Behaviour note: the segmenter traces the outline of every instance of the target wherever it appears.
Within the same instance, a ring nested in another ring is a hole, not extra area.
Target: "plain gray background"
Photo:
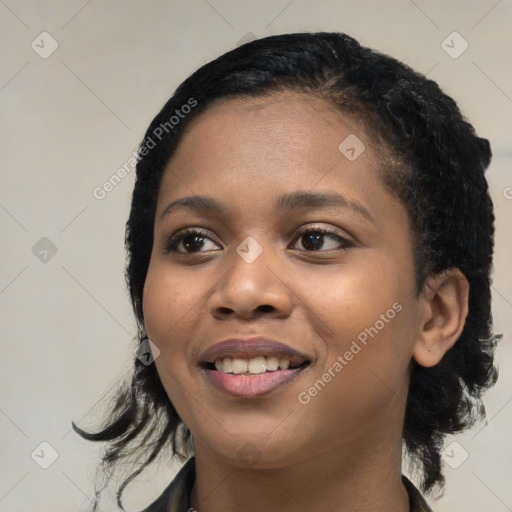
[[[0,504],[1,512],[86,510],[93,493],[93,476],[101,449],[70,432],[71,419],[83,427],[91,426],[99,413],[92,407],[130,369],[135,329],[124,281],[124,231],[134,179],[133,171],[100,201],[92,195],[130,158],[152,118],[184,78],[204,63],[247,39],[285,32],[329,30],[347,32],[363,43],[400,59],[437,81],[458,103],[479,134],[490,139],[495,156],[487,174],[496,210],[497,228],[493,299],[496,332],[505,336],[496,354],[502,377],[485,398],[489,420],[465,434],[447,440],[445,456],[446,496],[432,503],[437,512],[504,512],[512,510],[510,421],[512,416],[512,355],[509,338],[512,328],[512,274],[509,269],[512,240],[511,116],[512,112],[511,34],[511,0],[432,1],[422,0],[365,1],[247,0],[118,1],[112,0],[67,1],[0,0],[0,39],[2,46],[0,74],[1,150],[0,225],[1,229],[0,306],[2,325],[0,420],[1,439]],[[164,460],[139,478],[126,493],[126,510],[138,510],[158,496],[179,466]],[[102,510],[116,509],[107,499]]]

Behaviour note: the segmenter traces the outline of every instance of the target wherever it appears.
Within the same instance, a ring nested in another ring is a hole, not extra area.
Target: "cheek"
[[[173,325],[168,313],[174,311],[172,297],[167,281],[159,276],[152,265],[150,265],[146,279],[143,292],[143,311],[145,327],[149,338],[156,343],[162,338],[162,334],[169,325]]]
[[[308,297],[307,308],[313,310],[329,329],[332,336],[341,342],[339,349],[350,338],[356,338],[358,334],[377,324],[378,331],[382,331],[392,323],[397,315],[397,309],[402,309],[397,305],[393,308],[394,303],[400,303],[406,295],[407,286],[403,278],[398,280],[388,268],[385,272],[379,264],[372,267],[371,263],[344,269],[329,274],[322,277],[318,276],[313,280],[317,285],[311,289],[311,279],[308,279],[309,289],[303,296]]]
[[[189,279],[185,282],[179,273],[172,272],[162,264],[152,263],[149,267],[143,291],[143,314],[148,336],[163,341],[173,328],[173,326],[179,327],[180,322],[192,308],[192,305],[200,299],[200,293]]]
[[[189,353],[190,343],[187,342],[197,322],[197,318],[194,318],[195,311],[194,306],[200,299],[200,294],[194,295],[194,287],[189,282],[187,287],[182,285],[178,276],[167,271],[156,265],[149,267],[143,293],[143,311],[146,330],[148,337],[159,349],[161,353],[155,362],[160,370],[164,369],[173,374],[178,373],[187,366],[185,363],[190,357]],[[163,373],[162,380],[166,380]]]
[[[194,313],[193,305],[201,299],[189,291],[195,288],[191,286],[184,286],[177,274],[170,272],[161,265],[154,264],[149,267],[143,294],[143,311],[146,330],[148,337],[160,350],[160,354],[155,360],[157,371],[169,398],[180,415],[186,410],[188,384],[191,378],[189,363],[192,357],[189,352],[191,346],[189,342],[198,318],[193,317]]]
[[[328,327],[328,337],[324,337],[325,351],[319,362],[317,379],[326,371],[340,376],[331,389],[340,387],[332,396],[333,401],[339,400],[339,392],[348,398],[360,395],[364,388],[370,394],[379,393],[379,388],[384,391],[382,381],[394,389],[403,380],[409,364],[414,340],[414,330],[416,315],[415,303],[410,293],[413,284],[412,273],[400,272],[397,263],[383,265],[379,262],[369,262],[360,268],[353,267],[345,272],[343,268],[329,279],[316,281],[320,285],[308,293],[308,309],[314,310],[317,323]]]

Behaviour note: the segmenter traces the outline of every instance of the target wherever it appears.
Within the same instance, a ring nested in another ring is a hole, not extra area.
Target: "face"
[[[269,98],[227,100],[213,106],[190,124],[165,172],[159,193],[154,229],[154,243],[144,291],[143,308],[148,337],[161,350],[155,364],[168,396],[193,435],[195,450],[236,465],[244,464],[247,455],[257,458],[261,467],[281,467],[328,453],[346,454],[400,437],[412,354],[421,319],[421,307],[416,297],[411,234],[406,210],[385,188],[381,179],[382,159],[361,125],[320,99],[295,93],[282,93]]]

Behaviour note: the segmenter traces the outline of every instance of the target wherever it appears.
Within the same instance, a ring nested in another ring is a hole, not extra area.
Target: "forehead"
[[[362,168],[374,171],[382,164],[375,155],[382,153],[376,150],[374,142],[363,128],[363,123],[354,117],[340,112],[332,103],[309,94],[289,92],[282,92],[266,96],[223,99],[214,103],[204,112],[190,122],[167,168],[176,180],[186,167],[186,182],[217,179],[216,171],[221,169],[224,176],[229,174],[234,185],[242,178],[261,181],[268,177],[276,181],[290,179],[293,170],[296,176],[305,173],[312,178],[315,172],[328,172],[341,165],[346,173],[358,173],[360,180],[366,178]]]
[[[339,112],[331,103],[310,95],[295,93],[283,93],[265,97],[229,99],[217,102],[190,123],[165,171],[160,189],[157,210],[157,224],[172,203],[182,200],[191,204],[188,198],[198,196],[213,198],[217,204],[217,212],[224,211],[224,216],[245,227],[263,222],[270,223],[282,205],[283,197],[299,193],[338,194],[354,210],[367,211],[380,225],[391,216],[397,216],[407,224],[407,216],[403,208],[382,184],[380,154],[358,120]],[[319,205],[319,200],[308,200],[312,209]],[[208,208],[203,208],[204,214],[208,214]]]
[[[332,148],[333,139],[326,139],[327,132],[336,140],[348,134],[357,134],[371,144],[361,121],[354,115],[343,113],[331,101],[306,93],[283,91],[256,97],[223,98],[212,103],[207,110],[193,120],[187,128],[185,138],[192,131],[196,136],[212,130],[220,141],[234,135],[238,139],[244,138],[249,147],[255,144],[261,145],[264,140],[282,141],[287,143],[280,146],[275,145],[274,150],[286,151],[291,147],[303,147],[307,142],[318,147],[324,141],[331,144],[331,149],[338,149],[338,143]]]

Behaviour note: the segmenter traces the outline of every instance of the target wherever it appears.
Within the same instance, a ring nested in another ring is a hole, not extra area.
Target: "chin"
[[[211,438],[212,431],[209,432],[209,439],[201,436],[202,441],[201,446],[196,446],[196,454],[200,455],[205,447],[212,457],[217,457],[227,464],[240,468],[269,470],[283,468],[299,461],[303,458],[304,450],[299,446],[290,446],[290,438],[294,439],[288,429],[282,436],[273,436],[271,440],[262,435],[261,431],[247,430],[234,430],[232,424],[229,432],[219,432],[215,439]]]

